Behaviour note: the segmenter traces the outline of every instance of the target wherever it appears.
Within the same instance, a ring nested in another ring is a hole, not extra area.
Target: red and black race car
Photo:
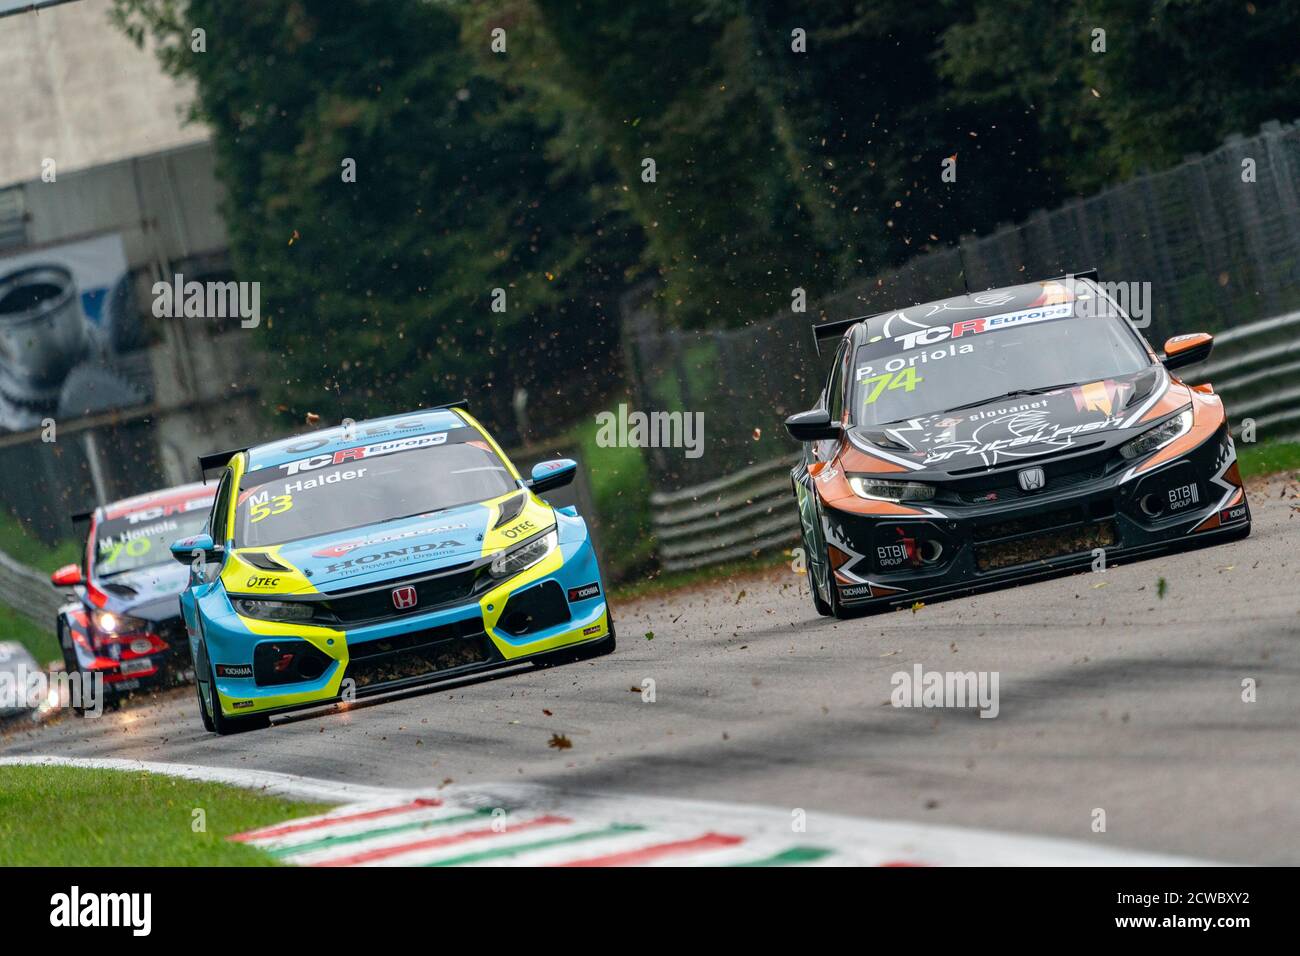
[[[51,578],[55,586],[74,588],[75,599],[61,608],[57,620],[58,637],[68,672],[103,673],[105,697],[111,702],[135,690],[187,681],[193,676],[189,645],[180,610],[179,595],[188,585],[189,571],[176,562],[169,548],[173,541],[199,533],[208,519],[215,493],[213,485],[193,484],[126,499],[73,517],[76,525],[90,521],[84,565],[71,564],[56,571]]]
[[[818,406],[787,419],[787,429],[806,449],[792,473],[814,603],[821,614],[843,617],[859,609],[904,604],[1250,533],[1250,515],[1222,402],[1208,385],[1187,386],[1169,371],[1202,362],[1213,347],[1209,334],[1176,335],[1157,356],[1093,272],[946,299],[892,312],[816,325],[817,339],[842,338]]]

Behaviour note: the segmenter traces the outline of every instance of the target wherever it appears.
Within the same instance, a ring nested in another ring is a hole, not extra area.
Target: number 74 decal
[[[872,376],[858,381],[862,385],[871,386],[864,400],[864,404],[868,405],[876,402],[886,388],[891,389],[902,388],[910,393],[924,379],[916,374],[915,368],[909,366],[896,372],[888,372]]]

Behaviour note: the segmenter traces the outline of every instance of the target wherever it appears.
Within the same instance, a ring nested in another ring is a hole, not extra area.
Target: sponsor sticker
[[[598,582],[595,582],[581,586],[569,589],[567,593],[570,602],[592,598],[600,595],[600,586]]]
[[[347,462],[358,462],[414,449],[437,446],[447,443],[447,432],[418,436],[340,450],[334,453],[312,456],[283,464],[278,466],[288,478],[305,471],[312,471],[327,467],[341,465]]]
[[[504,529],[502,533],[504,537],[510,540],[514,540],[528,535],[535,531],[537,527],[536,523],[530,519],[525,520],[511,527]]]
[[[847,598],[867,597],[871,596],[871,586],[868,584],[845,586],[839,586],[839,591],[842,597]]]
[[[583,634],[585,636],[591,635],[600,632],[602,629],[601,625],[594,625],[584,629]]]
[[[246,709],[254,706],[254,701],[250,700],[243,701],[237,701],[232,704],[233,709]]]
[[[1195,483],[1189,484],[1169,489],[1168,494],[1169,507],[1171,512],[1176,512],[1195,505],[1199,503],[1199,486]]]
[[[1246,506],[1244,503],[1229,509],[1226,509],[1220,512],[1220,522],[1223,524],[1244,520],[1247,512]]]
[[[216,664],[216,672],[218,677],[239,678],[250,678],[254,675],[252,666],[247,664],[234,665]]]
[[[400,532],[380,534],[327,547],[313,552],[313,557],[342,557],[354,550],[364,547],[389,543],[394,541],[467,529],[467,523],[454,523],[412,529]]]
[[[905,349],[934,344],[951,339],[955,339],[970,335],[976,335],[1015,325],[1024,325],[1070,317],[1074,314],[1073,306],[1067,303],[1050,306],[1043,306],[981,318],[963,319],[950,324],[940,325],[908,332],[901,336],[894,337],[893,341]]]
[[[446,540],[440,542],[410,546],[361,555],[328,565],[323,572],[327,574],[353,574],[362,572],[368,569],[377,569],[404,563],[408,558],[423,555],[436,555],[440,552],[449,554],[452,549],[464,547],[461,541],[454,540]]]
[[[883,567],[896,567],[905,563],[908,559],[907,548],[901,543],[877,547],[877,561]]]
[[[207,510],[211,507],[212,499],[209,495],[188,500],[179,504],[170,504],[143,509],[129,514],[125,516],[130,524],[137,524],[141,522],[152,521],[174,515],[185,514],[198,510]]]
[[[145,657],[121,662],[119,670],[121,674],[126,675],[138,674],[153,669],[153,664],[151,658]]]

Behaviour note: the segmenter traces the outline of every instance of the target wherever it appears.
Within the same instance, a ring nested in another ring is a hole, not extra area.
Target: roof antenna
[[[960,238],[957,244],[957,249],[961,266],[961,273],[965,295],[970,296],[970,291],[968,283],[968,279],[964,257],[964,252]]]

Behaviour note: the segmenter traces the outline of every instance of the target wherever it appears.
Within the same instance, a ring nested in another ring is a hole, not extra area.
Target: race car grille
[[[1028,492],[1019,487],[1018,469],[963,479],[952,484],[947,489],[954,498],[964,503],[981,503],[1024,499],[1042,492]],[[1091,455],[1084,460],[1074,459],[1058,462],[1049,462],[1042,465],[1045,476],[1044,491],[1059,491],[1091,482],[1104,476],[1110,453]]]
[[[1034,534],[1030,534],[975,546],[975,558],[978,571],[991,571],[1022,564],[1090,551],[1096,548],[1113,546],[1117,540],[1115,525],[1111,519],[1098,522],[1078,524]]]
[[[491,660],[495,652],[484,630],[481,618],[474,619],[349,646],[350,661],[344,677],[354,681],[357,688],[417,679],[444,671]]]
[[[317,617],[347,625],[378,621],[407,614],[416,613],[467,599],[492,583],[483,566],[470,564],[435,576],[423,576],[387,581],[382,585],[333,594],[317,604]],[[414,600],[408,592],[396,597],[395,591],[407,587],[414,589]]]

